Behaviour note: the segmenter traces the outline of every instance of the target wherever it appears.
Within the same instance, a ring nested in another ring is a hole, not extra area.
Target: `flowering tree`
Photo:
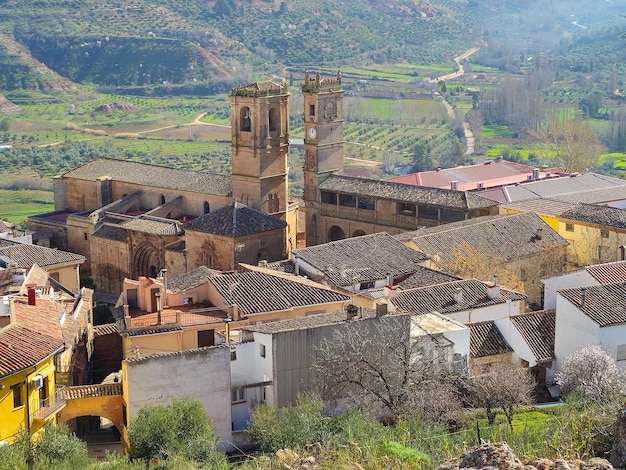
[[[626,383],[624,374],[620,374],[615,361],[611,354],[599,345],[588,345],[566,357],[562,366],[555,376],[555,381],[564,395],[575,394],[592,401],[602,401],[624,392]]]

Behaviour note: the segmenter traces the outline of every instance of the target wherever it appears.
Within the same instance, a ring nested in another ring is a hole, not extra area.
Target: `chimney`
[[[501,292],[500,286],[496,284],[489,286],[487,286],[487,297],[491,300],[493,300],[499,297]]]
[[[241,318],[239,310],[237,304],[233,304],[231,307],[231,316],[232,320],[237,321],[239,321]]]
[[[376,306],[376,316],[378,317],[386,315],[388,311],[388,305],[385,303],[377,303]]]
[[[455,181],[451,181],[451,190],[457,190],[458,188],[458,181],[454,180]]]
[[[294,255],[293,259],[294,263],[294,267],[295,275],[299,276],[300,274],[300,260],[298,256],[296,255]]]
[[[396,297],[397,295],[397,290],[395,286],[388,285],[390,286],[384,286],[383,296],[386,301],[388,301]]]
[[[622,245],[618,248],[620,248],[621,255],[621,259],[622,261],[626,261],[626,245]]]
[[[463,301],[463,290],[459,287],[457,287],[453,295],[454,301],[457,303],[462,303]]]
[[[392,286],[395,284],[393,283],[394,279],[393,276],[391,272],[387,272],[386,274],[387,282],[387,286]]]
[[[581,296],[580,307],[583,308],[585,307],[586,299],[586,295],[587,289],[588,288],[585,287],[581,288]]]
[[[358,316],[358,308],[356,305],[352,304],[348,304],[345,309],[346,313],[346,320],[349,321],[354,317]]]
[[[33,285],[28,285],[27,288],[28,305],[36,306],[36,295],[35,286]]]
[[[538,168],[534,168],[532,171],[533,180],[538,180],[539,178],[539,170]]]
[[[536,230],[536,238],[537,240],[541,240],[542,238],[543,229],[542,227],[538,227]]]

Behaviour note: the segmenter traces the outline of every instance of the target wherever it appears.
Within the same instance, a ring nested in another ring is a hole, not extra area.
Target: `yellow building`
[[[30,304],[26,299],[18,297],[5,300],[0,307],[0,315],[10,317],[10,323],[0,330],[0,442],[11,442],[23,431],[36,433],[48,422],[55,422],[58,413],[65,404],[61,401],[56,401],[55,358],[65,350],[60,323],[55,310],[52,316],[49,309]]]

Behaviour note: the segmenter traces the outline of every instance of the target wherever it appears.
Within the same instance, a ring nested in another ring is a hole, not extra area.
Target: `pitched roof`
[[[478,183],[482,183],[484,188],[526,181],[528,176],[533,174],[534,167],[514,162],[501,159],[477,164],[419,172],[387,179],[387,181],[446,189],[450,189],[452,182],[457,182],[457,190],[476,190]]]
[[[0,333],[0,377],[8,376],[35,365],[64,349],[64,344],[62,339],[53,337],[16,324],[5,327]]]
[[[388,273],[392,274],[394,278],[399,278],[417,271],[419,265],[426,260],[426,256],[422,253],[408,247],[385,232],[354,237],[300,249],[293,250],[293,255],[322,272],[334,285],[341,286],[351,285],[360,282],[372,281],[386,278]]]
[[[118,181],[156,188],[162,188],[216,195],[228,196],[232,192],[231,176],[205,173],[196,171],[177,169],[127,160],[116,159],[107,157],[102,157],[93,160],[65,173],[63,177],[88,180],[92,181],[100,177],[106,176]]]
[[[551,198],[540,198],[538,199],[533,199],[515,202],[501,204],[500,207],[507,209],[511,209],[521,211],[527,211],[534,212],[540,215],[547,215],[558,216],[564,212],[575,207],[579,203],[573,202],[568,202]]]
[[[86,260],[84,256],[68,252],[36,245],[26,244],[0,239],[0,258],[6,258],[17,265],[13,267],[23,268],[27,269],[36,264],[44,268],[63,264],[74,263],[82,263]]]
[[[612,201],[626,198],[626,181],[613,177],[592,173],[577,174],[531,182],[483,191],[481,195],[500,202],[513,202],[541,198],[556,198],[569,202],[576,202],[595,203]]]
[[[479,322],[467,324],[470,330],[470,357],[477,358],[513,352],[513,350],[503,337],[493,321]]]
[[[497,256],[505,261],[510,261],[534,254],[548,251],[560,247],[568,246],[568,242],[555,231],[535,213],[527,212],[515,214],[481,217],[423,229],[416,232],[412,240],[421,251],[431,256],[438,256],[445,260],[454,255],[454,249],[467,244],[482,252]],[[541,237],[536,236],[541,230]]]
[[[125,221],[120,224],[122,228],[133,231],[157,235],[179,235],[183,233],[181,226],[177,221],[149,216],[139,216],[126,221]]]
[[[492,299],[487,296],[487,284],[475,279],[467,279],[402,291],[398,292],[395,298],[390,299],[394,306],[401,311],[413,313],[430,313],[435,311],[444,314],[473,309],[504,303],[509,299],[513,301],[527,299],[526,295],[500,287],[499,295]],[[462,292],[462,299],[459,303],[454,299],[459,288]]]
[[[593,278],[601,284],[611,284],[615,283],[626,282],[626,261],[615,261],[617,262],[606,263],[588,266],[584,268]]]
[[[579,288],[559,290],[558,293],[577,307],[577,308],[602,327],[626,323],[626,283],[618,283],[614,284],[609,284]]]
[[[167,289],[173,293],[183,292],[207,283],[209,277],[220,274],[220,272],[209,268],[205,266],[201,266],[193,270],[167,280]]]
[[[365,197],[396,200],[411,203],[441,207],[465,212],[472,209],[487,208],[495,205],[493,201],[482,197],[474,193],[435,188],[430,188],[391,182],[369,179],[344,176],[332,175],[319,185],[319,190],[331,191]]]
[[[240,203],[236,202],[228,206],[223,207],[213,212],[208,213],[189,222],[183,226],[187,229],[224,236],[235,237],[240,237],[257,233],[281,229],[287,226],[286,222],[246,206]]]
[[[551,361],[554,357],[555,331],[555,310],[544,310],[511,316],[511,321],[522,336],[535,356],[537,362]]]
[[[459,280],[460,278],[445,273],[421,266],[419,266],[415,273],[410,276],[406,279],[397,284],[399,288],[408,289],[438,284]]]
[[[626,229],[626,210],[622,209],[599,205],[584,204],[580,204],[572,208],[565,211],[559,215],[563,218],[596,224],[603,226],[615,228]]]
[[[241,273],[217,275],[212,277],[210,281],[229,305],[237,305],[240,312],[244,315],[277,311],[282,311],[304,306],[349,301],[351,296],[342,294],[324,287],[320,285],[316,287],[311,285],[310,281],[298,282],[297,278],[291,279],[281,276],[275,276],[262,272],[250,271]]]

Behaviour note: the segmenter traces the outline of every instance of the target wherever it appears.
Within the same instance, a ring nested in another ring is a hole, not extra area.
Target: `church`
[[[83,255],[86,259],[81,275],[92,279],[98,290],[119,292],[124,278],[155,277],[164,270],[171,276],[178,276],[203,266],[222,271],[236,271],[238,263],[259,264],[288,258],[300,236],[308,246],[381,231],[393,234],[439,224],[497,213],[496,203],[471,192],[421,187],[343,175],[343,93],[341,76],[323,77],[306,73],[301,90],[304,100],[305,149],[303,206],[289,198],[288,179],[289,126],[288,87],[285,81],[266,80],[233,89],[230,94],[232,175],[220,175],[108,158],[97,158],[57,177],[53,180],[55,212],[29,217],[29,229],[43,235],[40,239],[53,247]],[[303,224],[305,233],[298,233]]]

